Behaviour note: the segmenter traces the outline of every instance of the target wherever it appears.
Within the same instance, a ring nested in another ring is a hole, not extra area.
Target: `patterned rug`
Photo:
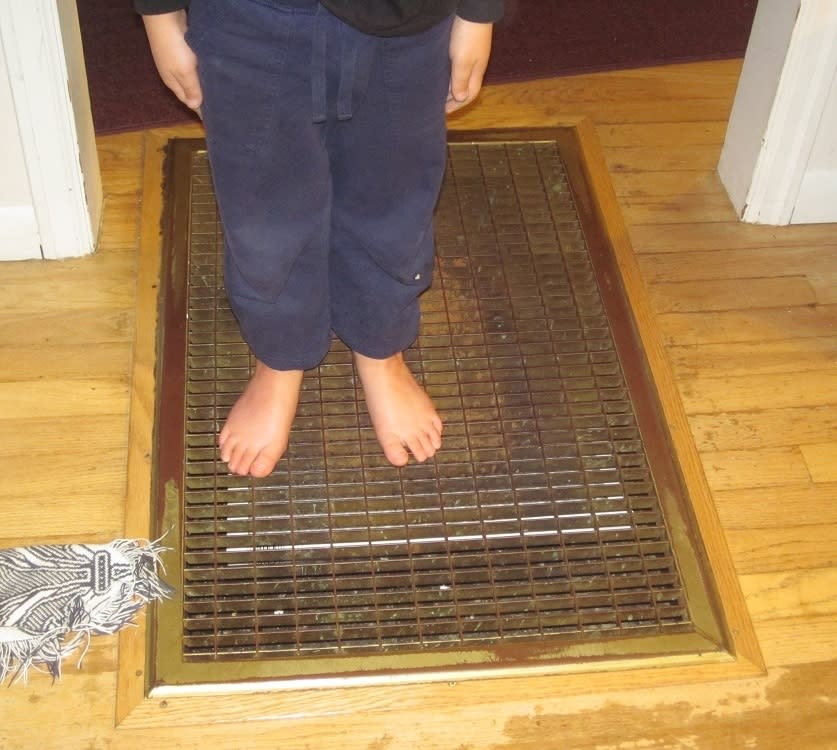
[[[63,660],[80,651],[79,665],[88,648],[91,635],[111,634],[133,622],[138,611],[148,602],[169,597],[174,590],[159,577],[161,545],[154,542],[117,540],[105,545],[72,544],[68,545],[48,545],[0,549],[0,681],[26,681],[30,669],[45,671],[55,678],[60,678]]]

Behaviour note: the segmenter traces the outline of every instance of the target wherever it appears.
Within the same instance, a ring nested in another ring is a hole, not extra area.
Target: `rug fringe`
[[[80,667],[93,635],[111,634],[128,625],[134,624],[137,612],[149,602],[170,598],[174,590],[161,578],[160,571],[165,572],[161,556],[166,549],[160,541],[117,539],[106,545],[48,545],[0,550],[0,683],[11,677],[11,684],[27,681],[30,670],[43,671],[59,680],[64,660],[83,647],[78,662]]]

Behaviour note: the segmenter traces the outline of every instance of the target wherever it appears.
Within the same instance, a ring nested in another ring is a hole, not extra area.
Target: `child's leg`
[[[311,42],[316,4],[313,0],[290,1],[282,9],[244,0],[205,0],[191,4],[189,42],[197,54],[204,98],[203,113],[215,189],[225,233],[225,283],[231,306],[258,363],[252,380],[231,411],[220,434],[221,455],[233,473],[267,476],[286,448],[304,370],[317,365],[328,349],[330,333],[328,302],[328,220],[331,196],[328,161],[322,128],[313,123],[310,85]]]
[[[355,353],[355,360],[376,432],[387,458],[396,465],[406,464],[409,451],[420,461],[432,456],[441,445],[442,424],[428,396],[414,380],[400,353],[417,338],[419,321],[419,296],[430,285],[434,252],[432,217],[444,169],[446,153],[445,103],[450,77],[449,49],[450,23],[445,22],[425,33],[408,37],[377,40],[364,96],[354,103],[351,119],[336,125],[330,144],[334,196],[333,200],[330,279],[333,329]]]

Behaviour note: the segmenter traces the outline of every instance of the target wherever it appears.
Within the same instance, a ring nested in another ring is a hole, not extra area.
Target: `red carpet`
[[[494,53],[487,77],[489,84],[593,71],[743,56],[758,0],[507,0],[507,17],[496,29]],[[145,40],[142,24],[131,9],[131,0],[77,0],[95,124],[98,134],[184,122],[193,117],[160,83]]]

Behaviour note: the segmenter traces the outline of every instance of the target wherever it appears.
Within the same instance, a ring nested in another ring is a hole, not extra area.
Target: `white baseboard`
[[[0,260],[6,261],[32,259],[42,257],[38,224],[33,206],[2,206],[0,210]]]

